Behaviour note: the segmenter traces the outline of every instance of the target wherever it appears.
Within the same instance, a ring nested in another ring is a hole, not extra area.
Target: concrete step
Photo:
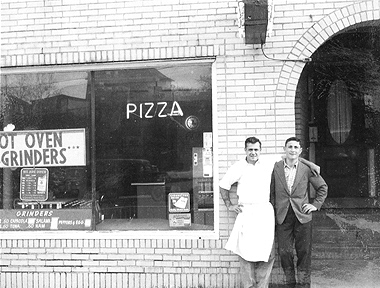
[[[338,259],[332,259],[324,260],[312,259],[311,268],[311,288],[376,288],[380,286],[380,260],[350,260],[350,261]],[[270,288],[278,288],[283,287],[284,277],[282,269],[276,266],[272,269]]]
[[[367,246],[373,246],[380,247],[380,233],[373,233],[372,231],[368,230],[357,229],[345,230],[325,228],[317,228],[313,230],[313,243],[334,244],[339,244],[349,246],[354,246],[358,245]]]
[[[357,209],[333,210],[329,209],[320,211],[314,214],[313,227],[313,258],[316,259],[373,259],[380,258],[380,214],[378,209],[367,210]]]
[[[355,246],[349,245],[351,246],[339,245],[330,245],[315,243],[313,243],[312,250],[312,258],[321,260],[324,259],[330,259],[353,260],[363,260],[376,259],[380,259],[380,246],[373,247],[369,246]]]

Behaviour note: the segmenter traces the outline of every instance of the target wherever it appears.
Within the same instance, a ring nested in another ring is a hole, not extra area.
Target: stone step
[[[379,209],[335,209],[337,210],[328,209],[316,212],[313,216],[313,259],[360,259],[362,260],[380,258],[380,216]]]
[[[343,212],[335,213],[319,212],[313,216],[313,227],[314,231],[319,232],[324,234],[329,233],[339,234],[339,231],[343,237],[345,234],[349,237],[353,235],[356,239],[365,238],[369,238],[370,241],[376,240],[380,240],[380,213],[355,213],[354,214],[352,210],[350,213],[341,213]]]
[[[339,259],[328,259],[326,260],[312,259],[311,268],[311,287],[317,288],[358,288],[356,287],[365,288],[370,288],[379,287],[380,279],[380,261],[376,260],[363,260],[357,259],[348,261]],[[274,267],[271,274],[271,282],[268,288],[279,288],[284,286],[282,285],[285,279],[282,269],[278,267]]]
[[[331,245],[333,244],[326,245],[326,244],[313,243],[312,250],[312,259],[331,259],[354,260],[359,260],[380,259],[380,247],[378,246],[375,247],[357,246]]]
[[[380,259],[380,209],[327,209],[313,213],[313,242],[312,246],[313,252],[312,257],[319,260],[328,259],[343,259],[352,260],[357,259],[361,260],[376,259]]]
[[[346,230],[335,229],[325,228],[313,228],[313,243],[330,244],[338,244],[348,246],[357,246],[355,245],[367,246],[380,247],[380,233],[375,232],[375,233],[369,230],[356,229]]]
[[[366,212],[361,209],[356,210],[354,209],[341,209],[333,211],[330,209],[326,210],[315,212],[313,212],[313,220],[314,226],[339,226],[337,227],[348,225],[361,225],[368,224],[373,222],[378,223],[380,222],[380,209],[370,209]],[[372,228],[376,228],[380,230],[379,226],[375,226]]]

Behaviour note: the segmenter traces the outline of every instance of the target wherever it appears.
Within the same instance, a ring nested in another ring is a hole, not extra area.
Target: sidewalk
[[[312,288],[380,288],[380,259],[378,260],[312,260]]]
[[[349,260],[351,259],[343,260],[342,259],[336,260],[322,260],[312,259],[312,281],[311,288],[380,288],[380,259],[374,260]],[[275,264],[272,273],[274,275],[281,273],[278,277],[272,275],[272,283],[268,286],[271,288],[277,288],[284,287],[280,284],[283,279],[282,269]]]

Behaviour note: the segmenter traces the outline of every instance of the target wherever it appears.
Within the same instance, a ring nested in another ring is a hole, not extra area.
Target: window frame
[[[73,71],[80,72],[87,72],[92,73],[96,71],[105,70],[130,69],[137,68],[158,68],[170,65],[193,64],[191,65],[211,63],[212,91],[212,122],[213,144],[213,169],[214,201],[214,226],[213,230],[161,230],[157,231],[145,230],[105,230],[101,231],[91,230],[75,230],[75,233],[67,233],[72,231],[69,230],[41,231],[43,230],[31,231],[24,230],[20,231],[1,231],[0,239],[38,239],[42,238],[55,239],[141,239],[219,239],[219,191],[218,178],[219,172],[217,162],[218,164],[218,136],[217,129],[218,125],[217,120],[217,90],[216,57],[205,57],[203,58],[197,58],[174,60],[166,60],[144,61],[91,64],[86,64],[54,66],[14,67],[15,68],[7,67],[2,68],[2,75],[40,73],[69,72]],[[93,88],[91,92],[91,119],[92,132],[95,124],[95,101],[92,101],[95,97]],[[90,155],[86,156],[91,159],[91,178],[92,188],[96,179],[93,175],[94,170],[93,160],[95,149],[90,149]],[[89,142],[91,147],[93,147],[95,139],[91,131]],[[94,86],[94,83],[89,84]]]

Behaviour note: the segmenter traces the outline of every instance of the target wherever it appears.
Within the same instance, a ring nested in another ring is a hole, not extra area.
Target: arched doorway
[[[298,136],[309,142],[309,158],[321,166],[322,174],[329,186],[329,198],[367,198],[379,196],[380,192],[380,20],[365,22],[348,27],[333,36],[315,51],[312,56],[313,61],[305,66],[300,78],[296,94],[296,129]]]
[[[353,4],[334,11],[320,20],[307,30],[288,55],[296,61],[284,61],[277,87],[275,107],[280,109],[274,112],[278,120],[276,140],[281,141],[293,135],[283,133],[280,127],[289,127],[291,123],[281,123],[284,111],[280,108],[286,107],[291,114],[290,101],[294,109],[295,123],[295,134],[301,138],[307,156],[321,166],[323,175],[329,186],[329,194],[321,211],[314,213],[314,236],[313,253],[316,258],[331,255],[335,259],[367,259],[379,256],[378,239],[380,183],[379,134],[380,129],[379,114],[380,108],[379,77],[376,73],[379,62],[379,30],[380,22],[377,8],[373,9],[377,2],[369,0],[360,3],[364,5]],[[305,64],[305,57],[311,57],[313,61]],[[316,68],[319,64],[327,69],[319,69],[318,73]],[[341,44],[336,46],[334,40],[340,40]],[[375,224],[370,229],[368,224]]]

